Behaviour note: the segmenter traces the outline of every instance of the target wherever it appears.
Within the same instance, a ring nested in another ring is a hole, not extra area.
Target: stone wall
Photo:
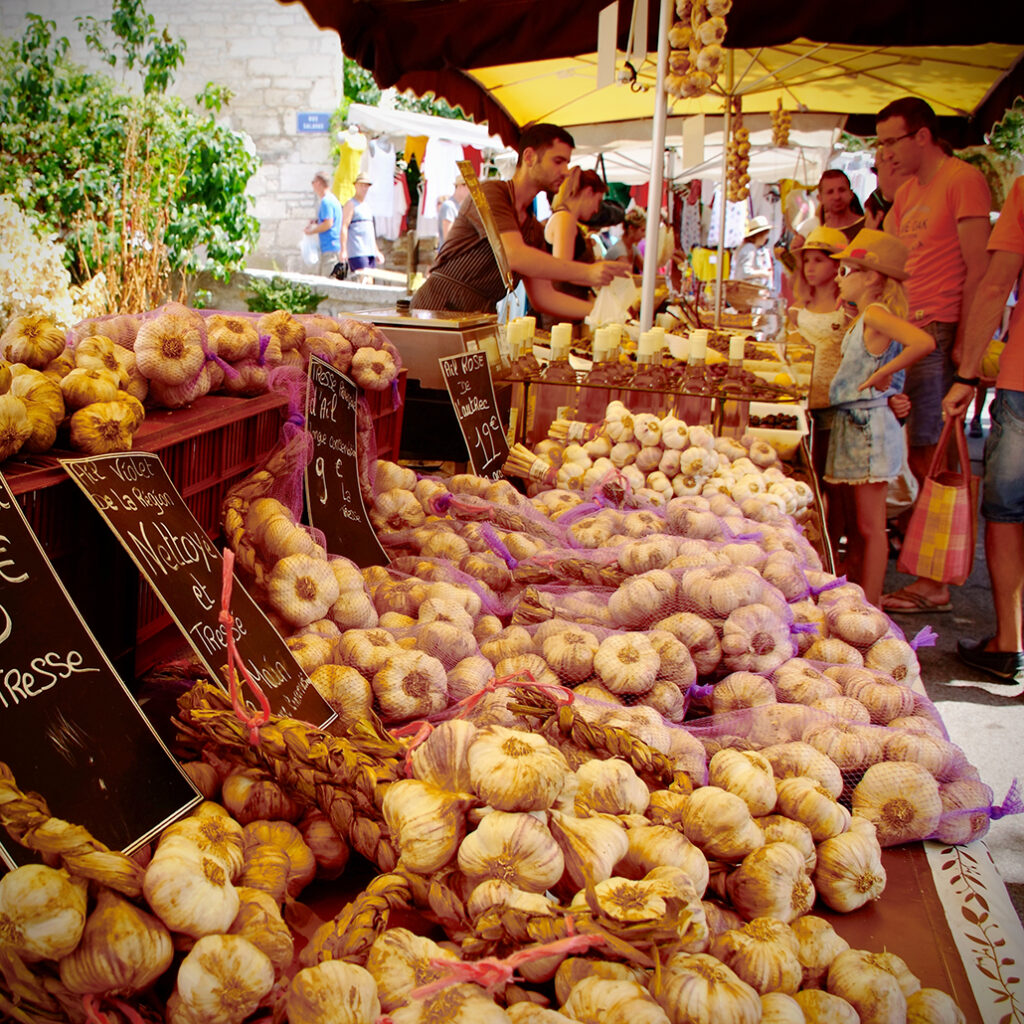
[[[191,100],[209,80],[230,88],[235,94],[221,116],[224,124],[248,135],[263,164],[250,183],[253,211],[261,223],[260,241],[248,260],[250,266],[298,271],[302,269],[299,247],[303,227],[316,210],[310,181],[318,168],[332,174],[329,135],[298,133],[299,112],[334,112],[342,96],[343,67],[339,36],[332,30],[320,30],[301,3],[269,0],[146,0],[146,9],[161,28],[166,25],[174,38],[183,37],[187,43],[185,67],[178,71],[171,92]],[[27,12],[57,23],[57,34],[68,37],[70,58],[91,68],[109,70],[86,46],[75,25],[75,17],[90,15],[102,20],[110,17],[110,0],[2,0],[0,7],[0,35],[21,37]]]

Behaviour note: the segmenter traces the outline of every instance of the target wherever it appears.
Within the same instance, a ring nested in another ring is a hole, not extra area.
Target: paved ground
[[[1001,685],[959,661],[955,652],[957,639],[987,636],[995,630],[989,583],[980,532],[974,569],[965,586],[953,589],[952,612],[936,614],[892,615],[910,638],[927,623],[940,635],[936,646],[919,650],[923,680],[929,697],[936,704],[953,741],[960,745],[995,794],[995,803],[1000,804],[1015,777],[1024,787],[1024,758],[1021,739],[1024,733],[1024,687]],[[1004,880],[1019,917],[1024,921],[1024,814],[995,820],[985,841]],[[909,581],[910,577],[896,571],[894,558],[889,565],[886,589],[890,590]],[[968,439],[975,472],[979,472],[983,439]]]

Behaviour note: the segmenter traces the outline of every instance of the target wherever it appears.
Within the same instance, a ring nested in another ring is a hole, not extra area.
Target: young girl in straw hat
[[[906,369],[935,347],[930,335],[906,321],[907,303],[903,284],[907,249],[896,237],[864,228],[845,248],[830,257],[840,262],[839,296],[855,315],[842,340],[841,359],[828,394],[835,411],[824,472],[826,483],[851,486],[859,544],[853,542],[845,568],[848,578],[860,584],[868,600],[879,606],[888,553],[886,526],[886,496],[888,483],[900,474],[903,446],[898,421],[889,406],[889,397],[902,391]]]

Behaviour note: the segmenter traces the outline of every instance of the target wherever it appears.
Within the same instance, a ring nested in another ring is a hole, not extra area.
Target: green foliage
[[[4,125],[0,157],[0,192],[14,196],[23,208],[35,211],[65,244],[69,267],[77,281],[89,279],[99,269],[118,272],[118,253],[149,249],[167,255],[163,263],[184,276],[206,270],[222,281],[240,265],[259,237],[259,222],[251,215],[245,187],[260,163],[242,135],[217,123],[216,116],[230,98],[229,90],[209,84],[197,99],[198,108],[164,94],[184,56],[184,41],[174,39],[145,12],[142,0],[112,0],[111,19],[79,18],[78,25],[89,45],[114,72],[137,74],[139,89],[135,94],[117,85],[111,75],[91,73],[67,61],[68,40],[55,37],[55,23],[30,14],[20,40],[0,40],[0,123]]]
[[[292,282],[277,275],[268,280],[261,278],[250,278],[247,288],[253,293],[253,297],[245,299],[250,312],[271,312],[281,309],[294,313],[313,313],[325,296],[306,285],[299,282]]]
[[[1017,157],[1024,156],[1024,97],[1018,96],[1010,107],[1006,111],[1002,119],[996,123],[985,137],[986,141],[1001,157]]]

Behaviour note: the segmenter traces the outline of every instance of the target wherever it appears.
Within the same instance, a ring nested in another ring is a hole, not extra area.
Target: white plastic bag
[[[919,492],[919,483],[909,467],[906,428],[901,429],[903,444],[903,457],[899,476],[888,483],[886,499],[886,513],[887,519],[895,519],[905,511],[913,507]]]
[[[592,308],[586,319],[586,323],[593,329],[608,324],[623,324],[631,318],[630,308],[638,302],[641,291],[630,276],[614,278],[609,284],[604,286],[598,291]]]
[[[318,236],[314,234],[304,234],[300,243],[300,249],[303,263],[308,266],[312,266],[318,264],[320,260],[320,249]]]

